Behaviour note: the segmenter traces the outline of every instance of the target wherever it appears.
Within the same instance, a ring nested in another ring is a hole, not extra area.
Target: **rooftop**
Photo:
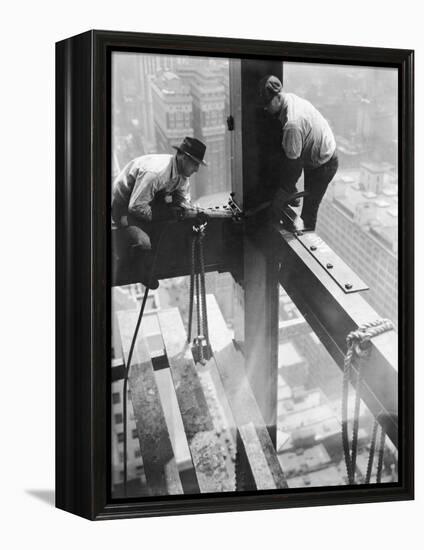
[[[361,181],[361,174],[359,170],[340,170],[332,184],[333,202],[358,223],[364,230],[368,230],[371,234],[383,237],[389,246],[396,250],[398,223],[398,191],[397,182],[389,171],[384,171],[383,187],[379,193],[370,190],[366,190]]]

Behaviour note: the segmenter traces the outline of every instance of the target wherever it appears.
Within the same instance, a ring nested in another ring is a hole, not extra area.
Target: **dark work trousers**
[[[127,245],[131,251],[131,249],[137,249],[145,251],[152,251],[152,239],[153,237],[152,224],[148,222],[139,222],[135,220],[128,216],[128,226],[124,228],[123,232],[127,241]]]
[[[338,167],[338,159],[336,151],[328,162],[316,168],[310,168],[304,167],[302,159],[291,160],[284,156],[283,159],[283,188],[290,193],[294,193],[297,191],[296,184],[301,174],[303,168],[304,174],[304,190],[309,194],[303,198],[303,204],[301,216],[305,225],[314,229],[316,223],[319,206],[329,184],[336,174]]]

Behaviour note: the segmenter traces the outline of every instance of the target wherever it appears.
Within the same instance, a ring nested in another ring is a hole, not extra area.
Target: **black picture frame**
[[[92,520],[181,514],[218,512],[403,500],[414,499],[414,426],[413,422],[414,390],[413,313],[414,285],[413,233],[414,125],[414,53],[408,50],[293,43],[205,37],[100,31],[93,30],[56,43],[56,406],[56,507]],[[108,279],[110,172],[110,117],[108,103],[110,84],[109,60],[113,50],[182,54],[211,55],[258,59],[282,59],[296,61],[395,67],[399,72],[399,187],[402,191],[399,198],[399,300],[400,308],[399,331],[399,482],[395,484],[336,488],[296,489],[237,494],[223,494],[149,498],[144,500],[111,501],[108,495],[109,476],[108,383],[110,307]]]

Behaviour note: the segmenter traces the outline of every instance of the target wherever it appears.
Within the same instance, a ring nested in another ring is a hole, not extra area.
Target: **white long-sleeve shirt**
[[[327,121],[315,107],[310,102],[291,93],[285,93],[283,106],[280,117],[283,128],[282,148],[289,159],[296,159],[302,157],[305,167],[312,168],[318,167],[328,161],[333,155],[336,149],[336,142],[332,131]]]
[[[141,221],[152,221],[152,212],[150,204],[159,191],[173,196],[173,203],[181,206],[190,203],[189,179],[179,174],[175,155],[165,154],[154,154],[138,157],[128,163],[114,181],[112,191],[112,217],[115,222],[119,223],[122,217],[130,214]]]

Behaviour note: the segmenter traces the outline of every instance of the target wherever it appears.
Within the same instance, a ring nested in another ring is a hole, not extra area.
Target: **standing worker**
[[[259,90],[260,102],[267,114],[280,120],[282,127],[282,180],[281,187],[277,190],[273,203],[273,210],[281,215],[282,206],[289,196],[297,191],[296,184],[303,170],[304,174],[304,190],[306,194],[303,200],[303,205],[301,215],[304,227],[298,228],[307,231],[315,230],[319,206],[329,184],[336,174],[338,167],[335,138],[327,121],[315,107],[308,101],[292,93],[283,92],[282,82],[275,75],[267,75],[259,82]],[[297,199],[291,202],[291,206],[298,206],[301,202]]]
[[[154,265],[151,237],[155,237],[154,222],[161,222],[171,219],[175,214],[175,208],[190,208],[189,177],[198,171],[200,165],[206,165],[203,159],[207,147],[202,142],[194,138],[186,137],[180,146],[172,146],[177,150],[176,154],[156,154],[141,156],[129,162],[117,177],[113,184],[112,197],[112,222],[120,231],[125,240],[129,261],[135,265],[143,285],[155,290],[160,285],[152,272]]]

